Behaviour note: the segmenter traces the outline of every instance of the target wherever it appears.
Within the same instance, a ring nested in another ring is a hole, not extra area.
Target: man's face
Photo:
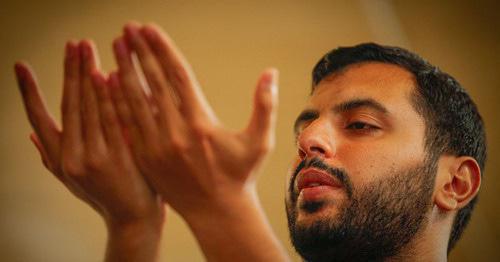
[[[376,260],[397,254],[403,246],[409,242],[426,222],[426,215],[431,203],[435,170],[435,161],[428,159],[424,147],[425,124],[423,118],[415,111],[410,102],[415,85],[412,74],[395,65],[379,63],[364,63],[351,66],[318,84],[306,108],[299,116],[295,124],[298,152],[290,177],[286,201],[290,232],[295,248],[307,260],[324,260],[328,261],[349,259]]]

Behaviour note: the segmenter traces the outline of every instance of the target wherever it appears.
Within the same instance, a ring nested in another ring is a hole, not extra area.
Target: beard
[[[417,165],[400,171],[393,171],[382,179],[377,180],[361,188],[353,188],[346,171],[329,167],[317,158],[310,161],[301,163],[297,168],[291,181],[287,203],[287,214],[289,231],[293,246],[300,255],[307,261],[381,261],[387,258],[397,256],[402,249],[416,236],[419,230],[427,224],[427,213],[432,205],[431,201],[435,176],[437,169],[437,160],[428,159]],[[327,205],[336,203],[326,202],[306,202],[297,207],[298,193],[294,186],[295,178],[302,168],[312,166],[326,171],[340,180],[347,192],[347,199],[338,205],[338,214],[334,216],[322,216],[310,223],[297,223],[297,213],[300,211],[313,214]]]

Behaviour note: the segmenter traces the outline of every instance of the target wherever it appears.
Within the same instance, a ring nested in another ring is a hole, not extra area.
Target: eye
[[[347,125],[346,129],[355,130],[365,130],[367,131],[371,129],[379,129],[379,128],[373,125],[363,122],[356,121],[358,122],[353,122]]]

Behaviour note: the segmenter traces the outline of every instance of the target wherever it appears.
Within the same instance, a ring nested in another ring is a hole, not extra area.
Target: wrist
[[[234,219],[243,213],[248,212],[253,212],[260,210],[260,206],[255,188],[256,187],[250,187],[246,188],[215,194],[217,195],[213,197],[208,197],[202,200],[199,203],[177,210],[189,226],[193,227],[202,226],[207,223],[224,223],[223,221]]]
[[[160,234],[164,224],[160,221],[147,219],[143,219],[145,220],[130,221],[126,223],[121,222],[119,223],[108,223],[107,227],[109,236],[124,237],[131,237],[152,236],[158,234]]]
[[[207,261],[288,261],[287,256],[283,248],[273,232],[261,207],[255,189],[255,188],[239,192],[210,204],[192,213],[183,216],[197,240],[205,255]]]
[[[159,249],[161,238],[161,234],[163,226],[163,221],[158,219],[140,219],[138,220],[123,222],[124,221],[114,222],[109,221],[107,224],[108,234],[108,240],[106,254],[106,261],[157,261],[159,253]]]

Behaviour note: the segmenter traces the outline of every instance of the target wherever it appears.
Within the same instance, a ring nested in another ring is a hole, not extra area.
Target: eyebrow
[[[343,102],[333,107],[332,111],[336,113],[343,113],[360,108],[370,108],[381,113],[385,115],[389,113],[386,107],[385,107],[380,103],[370,98],[365,99],[355,99]],[[317,110],[307,109],[302,111],[299,115],[295,121],[294,126],[294,133],[298,134],[299,128],[302,123],[316,119],[319,117],[319,113]]]
[[[388,114],[388,110],[380,103],[370,98],[366,98],[368,99],[355,99],[344,102],[335,106],[334,106],[332,110],[336,113],[342,113],[363,107],[368,108],[370,108],[383,114]]]

